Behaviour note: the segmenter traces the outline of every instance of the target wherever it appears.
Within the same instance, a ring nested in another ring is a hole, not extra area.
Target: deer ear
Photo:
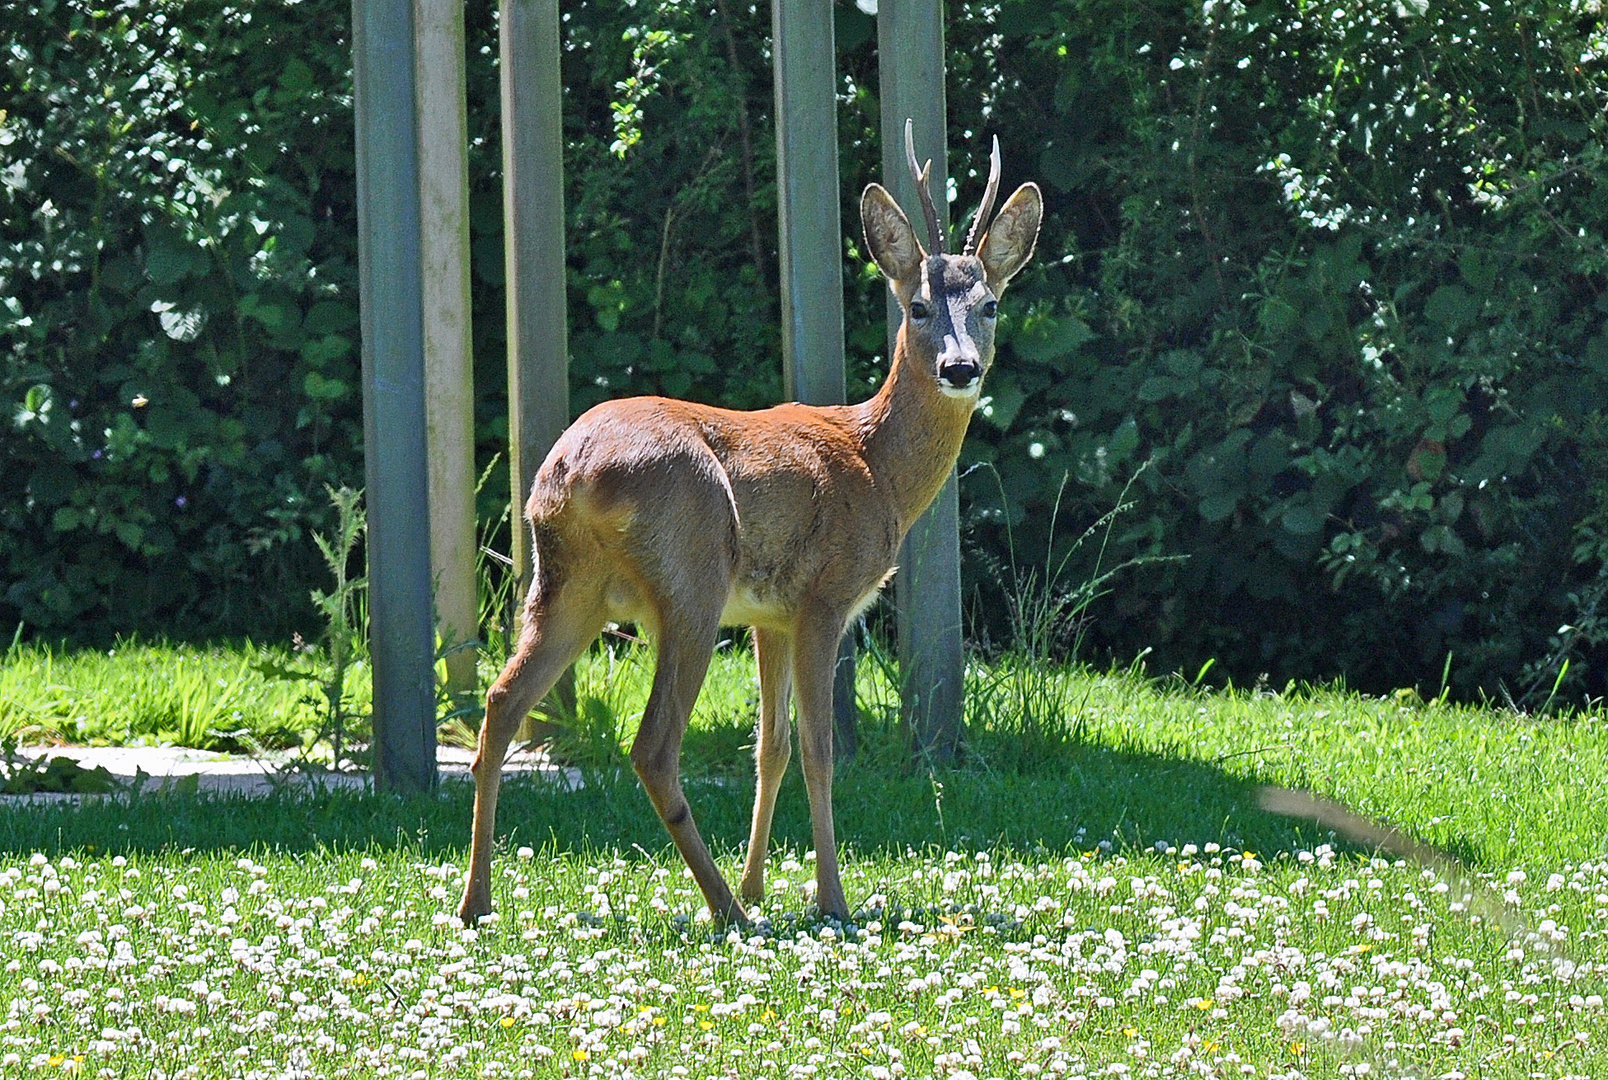
[[[989,286],[997,297],[1002,294],[1007,284],[1026,264],[1033,253],[1042,218],[1042,196],[1036,184],[1029,182],[1021,186],[1010,198],[990,225],[978,248],[978,256],[983,263]]]
[[[877,183],[867,185],[861,199],[861,213],[863,230],[868,249],[886,277],[892,281],[908,281],[915,277],[926,255],[915,235],[907,217],[888,191]]]

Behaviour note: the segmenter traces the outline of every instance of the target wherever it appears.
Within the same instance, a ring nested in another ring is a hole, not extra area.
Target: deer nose
[[[981,377],[981,366],[975,359],[969,358],[943,359],[938,366],[938,379],[945,387],[960,390],[967,389]]]

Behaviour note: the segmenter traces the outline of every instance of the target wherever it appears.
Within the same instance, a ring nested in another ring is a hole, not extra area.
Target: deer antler
[[[923,211],[929,237],[930,255],[943,253],[943,240],[938,213],[929,190],[928,181],[932,160],[928,159],[925,165],[918,169],[913,140],[913,119],[907,118],[905,128],[905,146],[908,165],[915,180]]]
[[[989,223],[989,218],[997,192],[1001,169],[1001,158],[997,135],[993,137],[990,158],[990,175],[980,204],[968,233],[963,251],[964,255],[974,255]]]

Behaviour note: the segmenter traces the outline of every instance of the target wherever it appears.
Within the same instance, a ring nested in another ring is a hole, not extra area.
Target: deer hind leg
[[[776,798],[790,759],[790,731],[792,640],[789,634],[755,627],[754,638],[760,685],[760,709],[757,734],[756,761],[757,784],[750,839],[739,891],[743,901],[759,902],[764,896],[764,872]]]
[[[530,709],[546,695],[562,673],[594,639],[603,626],[605,614],[602,589],[589,584],[571,583],[560,586],[538,580],[527,602],[517,649],[489,691],[472,771],[476,785],[469,875],[459,913],[465,925],[473,926],[478,917],[491,912],[490,873],[496,813],[503,763],[515,732]]]
[[[793,662],[802,766],[807,788],[817,869],[817,903],[821,913],[847,920],[849,912],[840,881],[832,806],[833,756],[833,685],[839,643],[845,620],[841,614],[826,616],[815,614],[802,618],[794,643]]]
[[[747,923],[747,917],[718,869],[696,825],[680,782],[679,759],[684,733],[712,656],[724,591],[690,590],[677,601],[658,604],[656,669],[650,694],[630,755],[635,770],[649,798],[693,876],[712,915],[727,922]]]

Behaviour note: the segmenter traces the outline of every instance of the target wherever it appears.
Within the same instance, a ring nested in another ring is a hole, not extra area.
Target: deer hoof
[[[488,888],[471,882],[467,888],[458,914],[466,928],[474,928],[482,916],[490,914],[492,909]]]

